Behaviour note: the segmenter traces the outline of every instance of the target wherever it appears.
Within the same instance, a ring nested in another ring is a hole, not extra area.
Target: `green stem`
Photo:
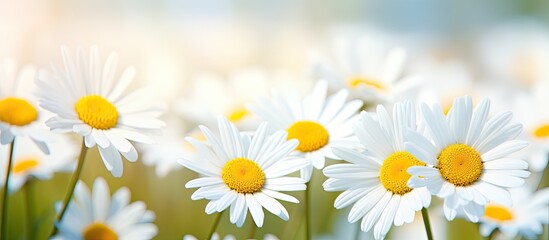
[[[248,237],[248,239],[254,239],[256,227],[254,222],[252,221],[250,221],[251,225],[250,224],[250,229]]]
[[[74,174],[73,175],[69,186],[69,190],[66,196],[65,197],[62,209],[59,214],[56,222],[61,222],[71,200],[77,183],[80,177],[87,151],[88,148],[85,146],[85,142],[83,138],[80,154],[78,160],[77,167]],[[50,237],[55,235],[58,231],[54,224],[54,228],[50,236]]]
[[[422,214],[425,227],[428,239],[429,240],[433,240],[433,238],[431,228],[430,222],[427,210],[426,208],[422,208]]]
[[[32,187],[34,183],[33,177],[29,177],[24,187],[25,193],[26,210],[27,216],[27,221],[28,239],[35,239],[34,232],[35,234],[34,221],[34,207],[33,202]]]
[[[312,179],[312,176],[310,181],[306,183],[305,198],[305,210],[304,214],[305,222],[305,231],[306,233],[305,238],[306,240],[310,240],[311,238],[311,233],[310,229],[311,227],[310,220],[311,222],[310,218],[309,213],[310,215],[310,203],[311,205],[310,198],[310,193],[311,195],[310,187],[310,183]]]
[[[221,217],[223,212],[220,212],[216,214],[216,217],[212,226],[209,233],[208,234],[207,240],[213,239],[212,238],[212,237],[219,224]]]
[[[10,143],[9,150],[8,165],[7,165],[5,181],[3,194],[2,199],[3,199],[2,204],[1,230],[1,237],[0,239],[8,239],[7,236],[7,226],[8,204],[8,196],[9,180],[10,178],[13,159],[13,154],[15,142],[15,138],[11,144]]]
[[[289,216],[297,216],[293,219],[291,219],[286,223],[284,228],[282,237],[279,239],[294,239],[298,237],[298,234],[301,226],[303,222],[302,219],[304,210],[300,207],[296,207],[292,214]],[[296,224],[291,224],[291,223],[295,223]]]

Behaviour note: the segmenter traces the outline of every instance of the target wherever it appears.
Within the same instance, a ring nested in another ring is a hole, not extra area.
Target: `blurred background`
[[[320,54],[330,54],[337,38],[370,35],[380,36],[386,45],[404,47],[408,52],[407,73],[428,72],[435,78],[452,77],[461,74],[473,82],[505,81],[509,75],[500,77],[501,69],[508,69],[499,59],[505,59],[505,46],[537,46],[532,51],[542,53],[541,59],[549,60],[549,0],[516,1],[512,0],[445,1],[435,0],[336,1],[322,0],[237,1],[221,0],[115,0],[72,1],[68,0],[0,0],[0,58],[13,58],[21,65],[32,64],[38,68],[47,68],[60,62],[60,45],[67,45],[72,49],[98,45],[103,57],[115,50],[120,56],[119,69],[132,65],[137,67],[136,87],[147,85],[154,89],[158,98],[169,103],[171,111],[164,116],[170,127],[173,139],[182,138],[199,123],[208,124],[209,116],[198,118],[191,112],[177,110],[182,106],[209,108],[212,101],[223,101],[215,91],[211,95],[197,84],[207,75],[225,81],[240,72],[253,72],[271,80],[265,87],[291,86],[305,93],[313,80],[315,59]],[[124,162],[124,176],[119,179],[113,178],[104,166],[95,149],[89,152],[82,178],[89,186],[98,175],[108,180],[112,192],[124,185],[131,190],[133,201],[142,200],[156,213],[159,232],[156,239],[180,239],[185,234],[192,234],[200,238],[205,237],[214,217],[204,214],[205,201],[190,201],[193,190],[185,189],[184,184],[197,176],[186,169],[170,169],[166,175],[158,177],[153,166],[145,166],[141,160],[136,163]],[[359,225],[346,223],[346,210],[336,212],[332,206],[337,193],[325,193],[321,187],[324,177],[317,171],[313,178],[313,231],[316,236],[328,239],[345,239]],[[49,233],[53,216],[53,203],[64,197],[70,174],[57,174],[51,181],[34,182],[36,213],[41,217],[39,237],[44,238]],[[268,214],[264,228],[257,230],[256,237],[271,233],[282,239],[292,239],[302,231],[299,205],[284,203],[292,219],[287,223]],[[435,237],[453,239],[480,239],[476,225],[458,219],[447,224],[436,209],[431,211]],[[9,234],[25,239],[23,192],[18,192],[11,197]],[[417,224],[393,228],[391,235],[424,237],[423,226],[419,216]],[[230,224],[225,213],[219,231],[223,235],[233,233],[240,239],[247,235],[251,218],[241,230]],[[529,89],[541,76],[517,70],[512,72],[519,81],[510,85]],[[457,71],[431,68],[445,63],[458,64]],[[541,69],[549,69],[548,61],[541,61]],[[200,93],[196,101],[187,102],[189,97],[195,98]],[[292,193],[295,197],[302,198],[303,193]],[[543,180],[540,185],[547,186],[548,180]]]

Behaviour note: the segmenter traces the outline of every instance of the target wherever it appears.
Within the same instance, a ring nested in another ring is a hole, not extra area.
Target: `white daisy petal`
[[[334,207],[337,209],[341,209],[346,207],[355,202],[359,199],[364,198],[362,197],[368,193],[369,192],[364,191],[364,189],[353,189],[351,190],[347,190],[342,193],[335,199],[334,203]]]
[[[248,210],[257,226],[262,227],[264,220],[263,207],[284,220],[289,220],[289,215],[287,211],[276,199],[298,203],[297,198],[277,191],[297,191],[306,189],[305,180],[301,178],[285,176],[308,166],[310,162],[301,157],[291,155],[298,144],[296,139],[288,140],[286,131],[280,130],[270,134],[268,123],[262,123],[255,133],[241,133],[234,124],[219,116],[218,123],[220,136],[214,135],[210,130],[203,126],[199,126],[207,141],[202,142],[192,138],[186,138],[197,150],[197,155],[178,161],[184,166],[202,175],[201,177],[190,181],[186,184],[186,188],[198,188],[191,196],[192,200],[204,199],[209,200],[205,210],[207,214],[224,211],[230,205],[230,222],[240,227],[244,224]]]
[[[386,196],[387,192],[382,186],[378,186],[368,193],[354,204],[348,216],[348,221],[351,223],[355,222],[366,215],[374,206]]]
[[[394,195],[391,199],[380,218],[374,229],[374,236],[379,239],[384,238],[385,234],[386,235],[390,228],[392,224],[400,202],[400,196],[398,195]]]
[[[529,144],[525,142],[520,140],[511,140],[500,145],[485,153],[481,156],[483,161],[489,161],[498,159],[503,157],[520,150],[527,146]]]
[[[91,194],[83,182],[78,183],[75,190],[75,196],[66,212],[64,217],[61,222],[55,223],[59,232],[53,239],[63,238],[67,237],[71,239],[83,239],[85,235],[90,233],[87,231],[105,231],[109,230],[109,234],[113,234],[116,239],[149,239],[154,238],[158,230],[152,222],[154,219],[154,213],[147,211],[144,202],[135,202],[128,205],[130,196],[128,188],[122,188],[115,192],[111,200],[109,189],[105,180],[101,178],[97,178],[94,183],[93,190]]]
[[[246,203],[249,209],[253,219],[257,227],[261,228],[263,225],[264,218],[264,214],[261,206],[257,201],[252,194],[247,194],[245,195],[246,199]]]
[[[467,134],[467,138],[465,141],[466,144],[471,145],[475,142],[477,141],[477,139],[481,132],[485,124],[486,118],[487,118],[490,106],[490,101],[487,99],[483,99],[474,110],[471,118],[471,122],[469,130]]]

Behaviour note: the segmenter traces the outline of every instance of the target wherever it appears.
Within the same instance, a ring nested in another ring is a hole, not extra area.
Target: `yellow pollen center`
[[[39,165],[39,162],[35,159],[24,159],[26,160],[17,161],[19,162],[15,163],[12,171],[15,173],[21,173],[31,169]]]
[[[513,215],[511,211],[506,207],[500,205],[492,204],[487,204],[485,208],[485,210],[484,217],[489,218],[496,221],[502,222],[506,221],[511,220],[513,219]]]
[[[11,125],[19,126],[23,126],[28,124],[34,121],[38,118],[38,113],[35,107],[25,100],[20,98],[8,97],[0,100],[0,121],[8,123]]]
[[[309,121],[299,121],[290,126],[287,130],[288,134],[287,139],[299,139],[299,144],[296,149],[302,152],[310,152],[315,151],[323,147],[328,144],[329,136],[328,131],[321,125],[315,122]]]
[[[441,175],[445,180],[457,186],[468,186],[476,182],[480,178],[483,169],[483,165],[480,154],[476,150],[469,146],[464,144],[454,144],[445,148],[438,157],[438,168]]]
[[[403,151],[401,152],[395,152],[385,159],[381,168],[379,177],[382,184],[387,190],[392,192],[395,194],[403,195],[413,190],[406,185],[411,175],[407,173],[407,169],[412,166],[425,166],[426,164],[420,161],[408,152]]]
[[[82,234],[84,240],[117,240],[118,238],[117,234],[111,229],[109,227],[102,223],[94,223],[86,227]]]
[[[545,138],[549,137],[549,124],[544,124],[535,129],[533,133],[535,137],[540,138]]]
[[[378,90],[384,90],[386,89],[385,86],[380,83],[379,82],[369,78],[361,77],[352,77],[348,82],[349,85],[353,88],[357,88],[360,86],[367,86],[372,87]]]
[[[249,114],[249,112],[246,108],[242,107],[241,107],[234,109],[227,114],[227,117],[229,121],[233,122],[237,122],[241,120]]]
[[[264,184],[265,180],[264,172],[262,170],[256,163],[248,159],[244,158],[236,158],[227,162],[222,169],[222,179],[227,185],[231,189],[236,191],[236,192],[245,194],[248,193],[254,193],[260,191]]]
[[[114,127],[117,125],[118,117],[118,113],[116,107],[111,103],[103,97],[96,95],[89,95],[79,99],[75,106],[75,109],[80,120],[87,124],[93,128],[97,129],[106,130]]]
[[[451,110],[453,105],[451,104],[448,105],[444,107],[443,108],[443,112],[446,117],[450,111]]]

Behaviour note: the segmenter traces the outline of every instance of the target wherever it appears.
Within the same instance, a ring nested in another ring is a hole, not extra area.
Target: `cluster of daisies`
[[[268,95],[265,90],[271,87],[256,72],[217,84],[215,78],[204,78],[201,84],[214,88],[227,84],[230,92],[221,110],[195,117],[201,124],[188,132],[183,145],[179,134],[168,133],[153,145],[166,123],[158,118],[167,109],[163,104],[151,101],[150,91],[144,88],[127,93],[136,71],[130,67],[117,75],[118,56],[111,53],[103,63],[96,46],[87,51],[80,49],[73,53],[63,46],[61,53],[62,64],[37,72],[27,66],[18,73],[13,62],[6,62],[0,90],[0,163],[6,167],[0,174],[4,186],[1,237],[7,239],[8,195],[38,180],[49,179],[56,171],[74,172],[64,199],[54,206],[57,214],[50,238],[55,239],[152,239],[159,231],[154,224],[155,216],[142,201],[130,202],[130,191],[124,186],[111,195],[105,179],[96,178],[92,191],[79,179],[89,148],[97,147],[105,167],[115,178],[123,175],[122,157],[134,163],[139,157],[134,143],[142,147],[144,163],[157,166],[158,177],[166,176],[170,170],[183,167],[196,172],[198,177],[186,183],[185,188],[197,188],[190,199],[208,201],[204,213],[217,215],[206,239],[220,239],[216,232],[223,212],[228,212],[230,223],[242,228],[248,215],[258,228],[264,227],[266,211],[286,221],[297,214],[303,219],[307,239],[311,238],[311,182],[313,174],[323,174],[327,179],[322,185],[323,190],[341,192],[333,204],[336,209],[350,208],[347,218],[349,223],[359,222],[360,230],[371,233],[376,240],[386,238],[392,226],[399,226],[417,221],[416,214],[423,214],[425,232],[415,233],[433,239],[427,209],[441,212],[449,222],[457,217],[479,224],[479,232],[486,237],[502,233],[509,236],[535,237],[543,232],[542,226],[549,223],[549,189],[531,188],[526,182],[531,173],[538,174],[546,167],[549,150],[549,124],[539,124],[524,137],[523,124],[515,122],[511,111],[490,111],[491,101],[467,95],[455,97],[446,105],[420,98],[427,95],[421,91],[427,80],[419,75],[404,76],[406,53],[401,47],[381,53],[374,48],[360,53],[372,52],[381,56],[366,55],[365,62],[353,62],[360,58],[354,55],[340,65],[319,61],[314,82],[302,92],[294,88],[279,88]],[[190,98],[176,102],[175,112],[189,114],[196,105]],[[302,211],[290,214],[281,201],[304,205]],[[243,86],[242,95],[263,92],[253,99],[241,99],[236,86]],[[432,195],[442,200],[442,208],[433,207]],[[304,197],[299,199],[287,192],[304,191]],[[535,150],[524,151],[530,142]],[[277,239],[272,235],[266,235],[264,239]],[[187,234],[183,239],[195,239]]]
[[[100,178],[96,179],[92,193],[79,178],[86,156],[87,149],[97,145],[102,159],[107,169],[116,177],[123,176],[122,156],[132,162],[137,160],[138,154],[133,142],[144,143],[154,143],[152,136],[165,124],[157,118],[163,112],[163,105],[148,101],[146,90],[137,90],[130,94],[126,92],[136,72],[133,68],[128,68],[118,77],[117,72],[118,56],[111,53],[103,64],[96,47],[92,47],[89,52],[79,49],[74,55],[64,46],[62,52],[62,65],[49,70],[42,70],[38,73],[31,67],[26,67],[17,72],[13,61],[5,61],[0,91],[0,136],[2,145],[0,151],[3,169],[0,174],[4,188],[2,208],[2,239],[10,239],[7,228],[8,193],[14,192],[39,180],[50,179],[55,172],[75,171],[64,202],[59,202],[56,210],[58,214],[51,235],[52,239],[150,239],[157,234],[157,227],[152,223],[156,217],[151,211],[147,211],[144,202],[136,202],[129,204],[130,194],[128,189],[120,188],[111,198],[109,189],[104,180]],[[34,239],[35,225],[31,224],[28,239]],[[78,144],[73,143],[78,134],[82,144],[79,155]],[[70,132],[76,135],[61,134]]]

